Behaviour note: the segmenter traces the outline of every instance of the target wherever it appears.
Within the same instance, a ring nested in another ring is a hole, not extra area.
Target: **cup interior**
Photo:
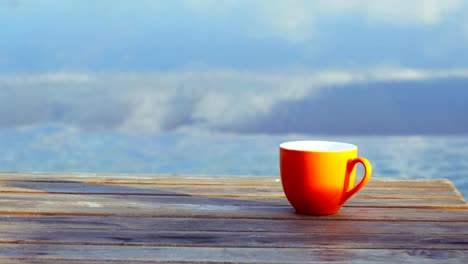
[[[280,148],[290,150],[303,151],[326,152],[335,152],[352,150],[357,149],[357,146],[347,143],[336,142],[330,141],[290,141],[292,142],[287,142],[280,144]]]

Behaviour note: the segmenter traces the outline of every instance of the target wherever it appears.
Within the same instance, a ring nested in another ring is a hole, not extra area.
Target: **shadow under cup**
[[[335,214],[346,201],[366,184],[370,178],[372,173],[372,168],[370,162],[366,159],[358,156],[358,148],[354,145],[345,143],[325,141],[295,141],[284,143],[280,145],[280,167],[281,179],[284,192],[288,200],[298,213],[320,215]],[[357,163],[361,163],[364,168],[364,175],[359,183],[354,187]]]

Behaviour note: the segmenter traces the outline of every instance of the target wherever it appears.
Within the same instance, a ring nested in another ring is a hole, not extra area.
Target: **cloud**
[[[299,1],[280,1],[262,2],[256,6],[258,14],[258,23],[260,28],[255,29],[255,34],[259,36],[264,36],[270,34],[276,37],[284,38],[294,42],[301,42],[306,40],[313,35],[315,20],[319,13],[316,6],[311,1]],[[265,28],[270,30],[265,31]]]
[[[131,102],[122,98],[112,95],[113,90],[95,79],[91,80],[89,75],[85,74],[65,73],[53,73],[49,74],[27,75],[10,75],[0,77],[0,95],[3,99],[0,108],[0,127],[18,127],[40,125],[46,123],[54,123],[77,126],[89,130],[114,128],[130,111],[129,107]]]
[[[245,14],[247,19],[254,22],[248,30],[253,36],[268,37],[277,37],[294,42],[301,42],[309,39],[315,35],[317,24],[322,22],[324,18],[328,19],[331,17],[341,19],[347,16],[353,16],[357,18],[365,17],[370,22],[402,27],[425,26],[441,24],[454,13],[458,13],[467,8],[466,2],[462,0],[383,0],[376,1],[372,0],[320,0],[316,1],[300,0],[283,1],[279,0],[239,1],[192,1],[183,2],[199,15],[224,13],[234,10],[253,10],[253,12]]]
[[[286,134],[293,133],[332,135],[405,135],[427,134],[431,135],[460,134],[468,134],[468,124],[464,121],[468,112],[468,106],[464,98],[468,98],[468,90],[466,86],[468,79],[441,79],[428,80],[394,81],[359,82],[342,85],[333,89],[325,89],[317,96],[285,101],[277,104],[268,114],[230,128],[239,132],[248,133]]]
[[[0,127],[9,128],[55,125],[68,127],[86,132],[101,131],[118,131],[126,133],[149,134],[196,129],[210,131],[217,130],[248,133],[292,133],[296,130],[313,129],[303,125],[308,118],[310,107],[344,103],[351,98],[357,102],[348,102],[354,108],[367,102],[373,120],[395,118],[388,114],[386,109],[378,105],[381,99],[386,107],[403,111],[401,115],[423,111],[411,108],[411,99],[422,109],[430,110],[431,104],[422,102],[421,98],[437,100],[422,96],[418,98],[414,91],[419,91],[423,96],[425,91],[441,96],[453,85],[459,87],[459,83],[449,82],[455,78],[468,78],[468,69],[431,70],[396,68],[387,66],[364,70],[331,70],[325,71],[297,70],[286,72],[245,72],[227,69],[184,70],[169,72],[141,73],[121,73],[95,74],[62,72],[42,74],[0,75],[0,96],[2,100],[0,107]],[[402,106],[383,99],[386,94],[404,97],[406,92],[412,94],[407,104]],[[281,132],[269,123],[279,117],[290,128]],[[387,130],[395,133],[408,131],[400,123],[394,128]],[[350,131],[342,127],[330,126],[331,131],[346,133]],[[450,95],[456,98],[465,95],[462,89],[458,88]],[[373,127],[365,133],[375,132],[384,133],[384,127]],[[335,115],[331,121],[341,122],[338,104]],[[420,131],[432,121],[426,118],[420,122]],[[453,112],[449,103],[446,109],[440,109],[440,115]],[[438,119],[430,126],[443,126],[444,122]],[[290,118],[295,121],[291,124],[287,122]],[[430,84],[438,80],[437,85]]]
[[[138,71],[171,70],[195,62],[240,69],[278,69],[295,65],[307,65],[311,67],[325,67],[341,65],[371,65],[385,61],[396,61],[405,65],[434,67],[461,66],[466,64],[463,59],[465,52],[463,43],[460,39],[464,31],[460,22],[468,6],[465,1],[360,1],[356,0],[342,1],[138,1],[130,3],[121,1],[98,1],[92,4],[77,3],[71,6],[58,1],[49,1],[53,8],[42,7],[34,1],[23,1],[16,12],[4,11],[0,18],[0,23],[11,25],[3,31],[5,42],[0,51],[0,72],[38,72],[62,70],[79,71]],[[23,37],[27,35],[38,41],[28,42]],[[82,19],[83,13],[88,17],[85,24]],[[46,15],[34,10],[45,10]],[[442,45],[447,48],[438,50]]]
[[[451,13],[456,12],[463,8],[465,4],[463,0],[386,0],[375,1],[369,0],[358,0],[354,1],[338,0],[330,1],[328,7],[332,9],[340,9],[340,6],[347,10],[352,10],[356,12],[365,12],[369,18],[376,22],[382,22],[397,25],[429,24],[430,25],[442,23]]]

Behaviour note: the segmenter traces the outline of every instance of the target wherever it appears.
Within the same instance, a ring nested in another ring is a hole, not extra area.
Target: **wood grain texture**
[[[189,263],[324,263],[468,263],[468,204],[449,180],[414,180],[372,179],[365,188],[345,204],[338,214],[327,216],[311,216],[296,214],[284,196],[279,177],[156,175],[48,173],[19,173],[5,172],[0,174],[0,263]]]
[[[44,261],[51,260],[57,262],[65,263],[69,260],[91,261],[95,263],[120,261],[135,263],[139,261],[147,261],[151,263],[175,262],[220,263],[438,263],[456,263],[465,264],[468,257],[468,250],[420,250],[416,249],[394,250],[381,249],[377,250],[367,249],[307,249],[285,248],[223,248],[171,247],[119,246],[88,246],[39,244],[41,245],[5,245],[0,248],[0,260],[10,260],[19,262],[31,260],[36,261]]]
[[[55,181],[56,182],[68,182],[73,181],[85,183],[95,183],[104,184],[108,183],[121,184],[156,184],[161,185],[170,184],[194,186],[203,185],[210,185],[221,186],[225,185],[268,186],[266,185],[280,186],[280,180],[279,176],[232,176],[180,175],[154,174],[108,174],[102,173],[98,174],[88,173],[40,173],[4,172],[0,172],[0,181],[11,181],[18,182],[22,181],[45,182]],[[421,188],[440,189],[453,188],[453,185],[448,179],[394,179],[378,178],[374,176],[365,187],[401,187],[415,189]]]
[[[312,216],[296,214],[291,206],[287,205],[282,206],[266,204],[252,205],[229,205],[223,204],[224,198],[220,201],[213,200],[211,204],[195,203],[157,203],[138,197],[109,197],[74,195],[51,195],[45,194],[39,195],[10,194],[0,198],[0,214],[15,215],[83,215],[104,217],[109,216],[144,217],[187,217],[210,218],[287,219],[316,219],[318,216]],[[349,207],[343,207],[336,215],[321,216],[320,219],[340,219],[370,221],[392,220],[397,221],[466,221],[468,217],[468,211],[466,207],[453,209],[439,208],[428,209],[424,208],[361,207]]]
[[[0,188],[3,193],[10,193],[14,192],[21,193],[66,193],[89,194],[120,194],[137,195],[141,194],[150,195],[194,196],[238,197],[247,197],[274,198],[285,197],[281,185],[271,186],[235,186],[223,185],[219,186],[209,185],[189,186],[185,185],[169,184],[162,185],[154,184],[130,184],[126,183],[114,184],[83,183],[69,181],[71,182],[0,182]],[[429,193],[427,189],[419,188],[414,189],[401,187],[392,187],[371,187],[365,188],[354,196],[357,198],[372,198],[393,199],[398,192],[398,198],[419,199],[463,199],[455,189],[443,188],[433,188]]]
[[[20,230],[8,228],[0,228],[1,235],[0,244],[34,244],[97,245],[155,246],[178,247],[182,246],[199,247],[223,247],[227,248],[238,247],[265,248],[315,248],[346,249],[350,248],[361,249],[442,249],[461,250],[468,249],[468,236],[440,234],[424,234],[412,232],[408,233],[386,234],[366,234],[356,233],[352,234],[320,231],[321,227],[316,227],[314,231],[293,233],[261,232],[255,233],[251,232],[199,231],[165,231],[143,230],[77,230],[26,228]]]
[[[119,217],[111,216],[107,217],[77,216],[72,217],[62,216],[24,216],[0,215],[0,229],[31,228],[53,230],[59,229],[70,230],[130,230],[173,231],[250,232],[298,233],[305,233],[310,234],[328,232],[339,234],[396,234],[447,235],[468,235],[468,222],[429,222],[409,221],[405,222],[391,221],[365,221],[318,219],[312,221],[308,219],[284,220],[255,219],[203,218],[168,218],[136,217]]]

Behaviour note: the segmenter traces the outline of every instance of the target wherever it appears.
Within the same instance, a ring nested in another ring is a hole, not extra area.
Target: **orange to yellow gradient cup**
[[[320,215],[335,214],[349,198],[363,188],[370,178],[372,173],[372,168],[370,163],[366,158],[358,157],[358,148],[354,145],[345,143],[325,141],[295,141],[284,143],[280,145],[280,166],[281,178],[283,189],[288,200],[298,213]],[[354,184],[356,172],[356,166],[360,162],[364,168],[364,174],[359,183],[355,186]]]

